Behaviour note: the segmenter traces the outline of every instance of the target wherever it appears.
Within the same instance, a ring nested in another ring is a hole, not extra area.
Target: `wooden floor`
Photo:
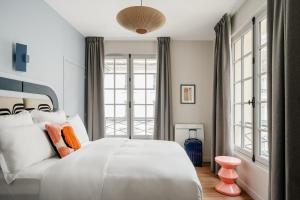
[[[229,197],[221,194],[215,191],[214,187],[219,181],[219,179],[211,172],[209,167],[208,164],[206,164],[202,167],[196,167],[197,174],[200,180],[202,186],[203,192],[203,200],[252,200],[252,198],[250,198],[248,194],[247,194],[243,191],[241,195],[242,196],[234,197]]]

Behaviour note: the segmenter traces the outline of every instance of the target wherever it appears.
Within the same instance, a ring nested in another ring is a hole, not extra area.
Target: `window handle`
[[[254,109],[255,107],[255,97],[252,97],[252,100],[248,100],[248,103],[250,106],[251,104]]]

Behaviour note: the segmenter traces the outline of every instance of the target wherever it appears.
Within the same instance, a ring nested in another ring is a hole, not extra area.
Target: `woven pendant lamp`
[[[137,33],[142,34],[148,33],[157,29],[161,27],[165,23],[166,19],[164,15],[158,10],[150,7],[144,6],[142,4],[142,0],[140,6],[134,6],[126,8],[120,11],[117,16],[117,20],[120,25],[129,30],[133,31]]]

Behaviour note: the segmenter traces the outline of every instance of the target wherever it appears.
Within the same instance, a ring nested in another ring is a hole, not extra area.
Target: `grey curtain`
[[[158,56],[157,60],[158,64],[156,92],[156,105],[154,129],[154,139],[163,140],[174,140],[173,122],[172,103],[171,73],[170,50],[170,37],[158,37]]]
[[[270,179],[269,186],[269,200],[294,200],[300,198],[300,175],[299,171],[300,167],[300,111],[299,107],[300,99],[300,14],[300,0],[268,0],[268,98],[269,102],[268,107],[269,139],[270,163],[270,170],[269,175]]]
[[[211,169],[213,172],[217,172],[217,166],[214,160],[215,156],[226,155],[231,155],[231,150],[230,146],[231,142],[230,131],[230,63],[231,28],[230,16],[225,14],[215,27],[216,38],[215,40],[214,63],[214,77],[213,100],[213,123],[212,142],[211,165]]]
[[[104,89],[103,82],[104,73],[103,75],[104,69],[104,52],[103,37],[87,37],[86,40],[86,101],[86,119],[87,129],[89,136],[91,140],[96,140],[104,137],[105,130],[104,125],[105,127],[104,114]]]

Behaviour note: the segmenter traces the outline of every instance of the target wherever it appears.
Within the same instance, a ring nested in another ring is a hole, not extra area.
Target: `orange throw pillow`
[[[50,138],[57,151],[58,155],[62,158],[68,155],[74,151],[73,149],[68,147],[64,141],[63,137],[62,136],[61,126],[59,125],[50,124],[46,124],[45,127]]]
[[[64,124],[62,128],[62,129],[61,133],[62,132],[65,143],[70,147],[75,150],[78,150],[81,146],[80,142],[75,133],[73,127],[69,124]]]
[[[74,150],[78,150],[81,146],[80,142],[75,133],[73,127],[69,124],[67,123],[62,125],[50,124],[46,124],[45,126],[47,130],[49,136],[58,153],[61,158],[66,156],[73,152]]]

